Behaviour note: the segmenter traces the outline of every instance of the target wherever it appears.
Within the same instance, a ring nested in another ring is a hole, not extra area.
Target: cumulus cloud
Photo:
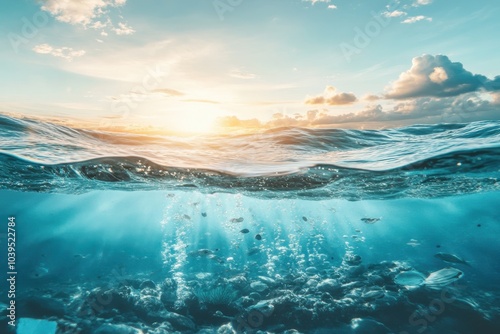
[[[335,87],[331,86],[327,86],[323,94],[311,97],[306,98],[305,104],[315,105],[322,104],[333,105],[344,105],[351,104],[357,101],[357,97],[351,93],[337,93]]]
[[[448,80],[448,76],[446,70],[442,67],[435,67],[433,71],[429,76],[430,80],[435,83],[440,84],[441,84],[445,81]]]
[[[491,91],[500,91],[500,76],[496,76],[493,80],[487,80],[484,82],[484,86],[486,90]]]
[[[87,0],[83,1],[79,0],[43,0],[42,10],[46,11],[53,15],[58,20],[65,23],[87,25],[94,19],[104,14],[106,9],[110,7],[117,7],[125,4],[127,0]]]
[[[119,24],[118,22],[118,28],[113,28],[113,31],[118,35],[130,35],[134,33],[136,31],[129,26],[128,26],[124,23],[120,22]]]
[[[86,52],[83,50],[75,50],[71,47],[67,47],[55,48],[48,44],[39,44],[41,45],[36,45],[33,49],[34,52],[41,54],[49,54],[53,56],[63,58],[69,61],[73,61],[73,58],[83,56]]]
[[[368,94],[363,97],[363,100],[370,101],[376,101],[381,99],[383,97],[381,97],[377,95],[372,94]]]
[[[490,80],[482,75],[472,73],[464,69],[463,65],[459,62],[452,62],[447,56],[443,55],[431,56],[433,55],[425,55],[413,58],[412,67],[407,71],[402,73],[397,81],[393,83],[385,97],[391,99],[403,99],[428,96],[431,97],[440,97],[457,96],[465,93],[477,91],[483,89],[491,91],[496,91],[500,90],[500,76],[496,76],[494,80]]]
[[[409,17],[401,22],[405,24],[410,24],[425,20],[426,21],[432,21],[432,18],[426,16],[420,15],[417,16]]]
[[[109,34],[104,30],[111,31],[118,35],[131,35],[136,31],[124,22],[120,22],[115,26],[108,15],[110,9],[125,5],[126,0],[87,0],[83,1],[79,0],[43,0],[41,9],[48,12],[56,18],[56,20],[74,25],[82,25],[86,28],[90,28],[101,31],[101,36],[106,36]]]
[[[303,114],[286,115],[282,113],[275,113],[270,121],[262,122],[255,119],[249,120],[242,120],[235,116],[231,116],[220,119],[220,125],[228,127],[239,127],[246,128],[251,127],[270,128],[290,126],[301,127],[334,126],[369,126],[373,123],[374,127],[401,124],[423,123],[443,123],[466,122],[488,119],[500,119],[500,93],[493,92],[491,101],[483,98],[477,93],[471,93],[456,97],[437,98],[433,97],[425,97],[404,101],[386,109],[380,105],[371,105],[357,112],[341,114],[332,114],[325,110],[310,110]]]
[[[236,116],[227,116],[218,118],[217,123],[220,127],[231,128],[266,128],[289,127],[303,127],[310,126],[313,121],[317,118],[326,115],[326,111],[310,110],[303,114],[296,113],[292,115],[288,115],[280,112],[273,114],[271,120],[264,122],[257,119],[241,119]]]
[[[500,104],[482,98],[476,93],[471,93],[456,97],[447,97],[443,98],[425,97],[404,101],[397,104],[392,107],[385,110],[379,105],[369,107],[362,111],[355,113],[350,113],[338,116],[332,116],[316,120],[315,124],[331,124],[354,123],[411,121],[411,123],[418,122],[448,123],[457,122],[464,122],[488,119],[500,119]]]
[[[500,119],[500,75],[490,79],[482,75],[472,73],[464,69],[463,65],[458,62],[453,62],[445,55],[424,55],[413,59],[411,69],[401,74],[398,80],[392,84],[387,94],[381,96],[370,94],[362,98],[371,104],[358,111],[341,114],[331,112],[325,109],[318,109],[310,110],[305,113],[288,114],[276,113],[266,122],[255,119],[243,120],[235,116],[226,117],[220,120],[225,126],[246,128],[250,127],[269,128],[289,126],[300,127],[317,127],[328,126],[357,127],[362,126],[369,127],[396,126],[419,123],[447,123],[468,122],[489,119],[496,120]],[[338,93],[334,87],[328,85],[323,94],[307,98],[305,102],[311,105],[331,105],[352,103],[358,99],[351,93]],[[379,104],[371,102],[382,99],[391,99],[395,101],[389,103]]]
[[[427,16],[421,15],[414,15],[413,11],[414,12],[418,7],[431,4],[433,0],[396,0],[385,6],[387,10],[379,14],[389,19],[396,18],[401,18],[409,16],[400,22],[403,24],[411,24],[423,21],[427,21],[431,22],[432,18]]]

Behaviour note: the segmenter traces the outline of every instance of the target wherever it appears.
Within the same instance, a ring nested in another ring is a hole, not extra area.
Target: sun
[[[216,106],[206,106],[199,103],[192,103],[194,104],[167,114],[163,120],[164,128],[168,131],[184,134],[201,134],[214,133],[216,130],[216,120],[221,115],[221,111]]]

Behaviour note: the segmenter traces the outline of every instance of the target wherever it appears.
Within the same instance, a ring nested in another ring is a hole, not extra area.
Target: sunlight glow
[[[174,113],[170,113],[163,118],[163,127],[169,131],[192,134],[201,133],[211,133],[216,131],[216,119],[221,113],[215,106],[207,106],[199,104],[194,104],[183,110],[178,110]]]

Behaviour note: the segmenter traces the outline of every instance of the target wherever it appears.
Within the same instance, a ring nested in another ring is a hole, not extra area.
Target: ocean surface
[[[5,282],[8,275],[7,230],[10,216],[15,219],[15,326],[11,326],[9,284],[2,283],[0,293],[0,333],[194,333],[200,334],[263,333],[295,334],[300,333],[500,333],[500,121],[484,121],[465,124],[418,125],[395,129],[365,130],[282,128],[242,134],[183,136],[128,133],[78,129],[35,120],[0,116],[0,279]]]

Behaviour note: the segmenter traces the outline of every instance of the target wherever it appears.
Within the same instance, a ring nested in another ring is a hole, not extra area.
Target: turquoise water
[[[500,331],[499,273],[500,133],[500,122],[422,126],[376,131],[281,129],[259,133],[191,138],[173,136],[120,134],[74,129],[42,122],[1,117],[0,213],[6,229],[9,216],[16,218],[16,318],[44,319],[56,323],[60,333],[309,333],[496,333]],[[403,276],[416,272],[423,277],[421,281],[401,284]],[[8,315],[6,287],[1,287],[2,314]],[[3,319],[1,332],[14,330]],[[7,268],[7,257],[1,256],[1,268]],[[451,276],[443,275],[444,268],[454,268]]]

